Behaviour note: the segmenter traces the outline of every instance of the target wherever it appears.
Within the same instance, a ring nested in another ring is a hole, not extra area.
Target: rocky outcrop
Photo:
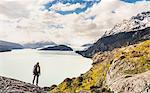
[[[148,40],[150,39],[150,28],[146,28],[141,30],[136,31],[122,32],[117,34],[104,37],[100,38],[97,42],[92,45],[94,46],[89,47],[87,50],[83,51],[75,51],[85,57],[90,57],[90,58],[95,54],[98,52],[111,51],[116,48],[121,48],[119,47],[131,45],[137,43],[141,41]]]
[[[24,47],[22,45],[15,43],[3,41],[0,40],[0,52],[10,51],[14,49],[22,49]]]
[[[131,46],[124,48],[118,50],[120,51],[115,51],[119,53],[117,54],[115,54],[115,58],[112,62],[107,73],[106,82],[108,83],[106,83],[109,87],[109,88],[118,93],[149,93],[150,91],[150,50],[149,52],[150,46],[150,40],[143,43],[136,45]]]
[[[73,78],[68,78],[66,79],[60,84],[49,92],[54,93],[149,93],[150,91],[150,40],[146,40],[146,41],[141,42],[138,44],[136,44],[120,48],[117,48],[111,51],[99,52],[94,55],[92,59],[93,61],[93,66],[90,70],[85,73],[80,75],[79,77]]]
[[[62,51],[73,51],[73,49],[65,45],[55,45],[57,46],[52,46],[40,49],[41,50],[49,50]]]
[[[112,90],[118,93],[150,93],[150,71],[145,72],[140,74],[127,76],[122,76],[118,77],[113,80],[111,79],[107,79],[108,85]]]
[[[37,86],[27,83],[17,80],[4,77],[0,77],[0,93],[49,93],[43,89],[45,88],[41,88]]]

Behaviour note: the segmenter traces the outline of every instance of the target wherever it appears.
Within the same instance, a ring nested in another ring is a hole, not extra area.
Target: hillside
[[[99,40],[86,50],[80,51],[75,51],[85,57],[89,57],[91,58],[95,53],[99,52],[110,51],[116,48],[121,48],[119,47],[131,45],[140,42],[138,41],[149,40],[150,38],[150,11],[146,11],[148,12],[144,12],[137,14],[138,15],[132,17],[128,20],[122,20],[124,21],[116,25],[112,28],[112,30],[105,32],[105,33]]]
[[[45,50],[58,51],[72,51],[74,50],[70,47],[65,45],[53,45],[55,46],[50,46],[40,49],[41,50]]]
[[[93,61],[93,67],[87,72],[83,74],[82,74],[78,77],[70,79],[70,78],[65,79],[63,82],[53,89],[50,93],[115,93],[113,92],[122,93],[149,93],[150,91],[149,84],[150,86],[150,40],[149,40],[141,42],[141,43],[128,46],[127,47],[117,48],[112,51],[103,52],[99,52],[94,55],[92,59]]]
[[[11,51],[13,49],[22,49],[24,47],[21,45],[16,43],[8,42],[0,40],[0,52]]]
[[[100,38],[97,42],[93,44],[94,45],[90,47],[86,50],[82,51],[75,51],[85,57],[89,57],[91,58],[95,53],[99,52],[110,51],[116,48],[121,48],[119,47],[131,45],[139,42],[140,41],[149,40],[150,38],[150,28],[145,28],[145,29],[134,31],[125,32],[121,32],[117,34],[112,35]]]

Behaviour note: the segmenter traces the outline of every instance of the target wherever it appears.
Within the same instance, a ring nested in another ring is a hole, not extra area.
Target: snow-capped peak
[[[135,16],[131,17],[131,19],[129,20],[123,20],[123,22],[119,24],[116,24],[113,29],[107,32],[106,32],[104,36],[106,36],[114,34],[121,32],[125,32],[134,31],[142,29],[149,27],[150,27],[150,11],[146,11],[148,12],[143,12],[138,14]]]

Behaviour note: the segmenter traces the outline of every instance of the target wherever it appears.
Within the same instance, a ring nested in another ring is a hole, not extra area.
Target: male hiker
[[[38,81],[40,73],[40,69],[39,62],[36,62],[38,63],[34,66],[33,71],[34,78],[33,79],[33,83],[32,81],[33,85],[36,78],[36,85],[38,85]]]

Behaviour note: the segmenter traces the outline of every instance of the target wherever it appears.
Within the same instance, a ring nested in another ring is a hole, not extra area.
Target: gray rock
[[[126,74],[123,72],[127,70],[131,69],[130,70],[134,69],[134,66],[129,62],[124,62],[123,60],[119,59],[118,60],[114,60],[111,65],[109,71],[107,73],[106,80],[107,84],[111,90],[112,90],[117,93],[150,93],[150,72],[149,70],[145,72],[136,74]]]
[[[44,91],[44,89],[38,86],[37,86],[27,83],[17,80],[9,78],[4,77],[0,77],[0,93],[49,93],[46,91]]]
[[[132,76],[128,78],[122,77],[124,76],[114,78],[112,79],[108,79],[107,82],[110,88],[114,91],[118,93],[150,93],[150,71],[149,71],[139,74],[136,75],[132,77]],[[111,75],[110,76],[111,78]]]

